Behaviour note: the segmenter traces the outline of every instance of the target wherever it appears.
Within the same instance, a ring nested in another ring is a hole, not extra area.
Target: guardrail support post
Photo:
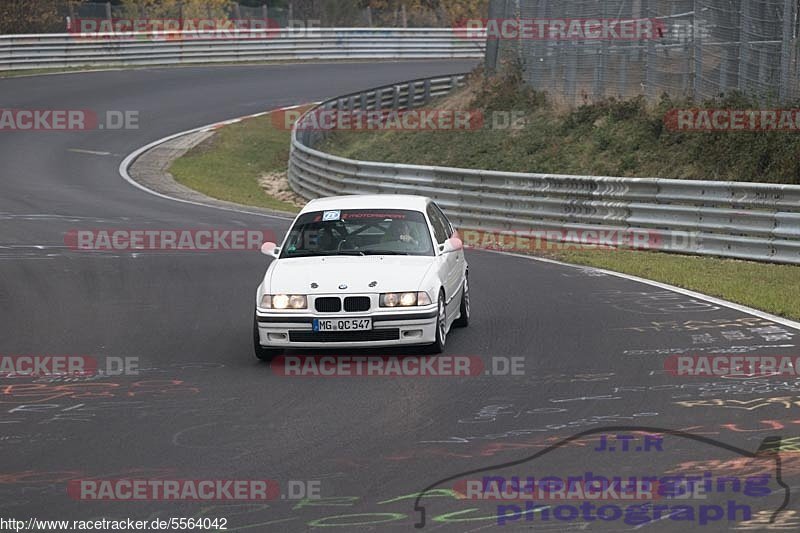
[[[595,57],[595,65],[594,80],[593,95],[596,101],[605,96],[607,96],[606,91],[606,65],[609,55],[609,41],[604,39]],[[607,19],[605,3],[601,3],[601,19]]]
[[[792,53],[791,46],[795,42],[792,38],[792,34],[795,12],[794,13],[795,0],[784,0],[783,25],[783,30],[781,50],[781,68],[780,99],[781,103],[785,103],[790,93],[789,89]]]
[[[431,83],[430,79],[426,79],[424,83],[424,94],[423,99],[426,104],[430,101],[431,97]]]
[[[747,88],[748,67],[750,62],[750,48],[749,44],[750,32],[750,0],[741,0],[740,19],[740,50],[738,63],[738,78],[737,82],[739,91],[745,92]]]
[[[724,56],[720,63],[719,74],[719,82],[718,93],[726,93],[728,88],[728,67],[731,61],[732,51],[727,47],[723,55]]]
[[[693,58],[694,66],[693,97],[696,103],[698,102],[702,94],[701,88],[703,79],[703,62],[702,39],[702,32],[700,26],[699,10],[700,8],[698,0],[694,0],[694,8],[692,34],[693,40]]]
[[[628,70],[634,58],[635,50],[633,47],[625,47],[627,52],[620,54],[618,61],[622,64],[618,70],[618,87],[617,96],[620,98],[624,98],[628,96],[627,75]]]
[[[654,39],[648,39],[646,46],[645,75],[645,94],[649,101],[654,98],[656,89],[655,86],[655,65],[657,52],[656,52]],[[651,0],[643,0],[643,4],[644,16],[646,19],[652,17],[652,11],[650,3]]]
[[[393,89],[392,104],[392,109],[396,111],[398,110],[399,106],[400,90],[400,86],[398,85],[394,85],[392,91]]]

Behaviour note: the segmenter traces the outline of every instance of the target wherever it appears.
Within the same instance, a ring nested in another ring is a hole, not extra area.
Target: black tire
[[[470,315],[470,307],[469,290],[468,277],[465,277],[460,306],[460,317],[453,322],[453,326],[461,328],[467,327],[469,325]]]
[[[436,327],[436,341],[426,347],[425,353],[430,354],[441,354],[445,350],[447,330],[446,329],[446,311],[445,296],[443,291],[440,291],[438,301],[438,309]]]
[[[282,354],[284,350],[278,349],[272,349],[261,346],[260,341],[257,322],[254,317],[253,333],[254,351],[254,355],[257,360],[269,362],[274,358]]]

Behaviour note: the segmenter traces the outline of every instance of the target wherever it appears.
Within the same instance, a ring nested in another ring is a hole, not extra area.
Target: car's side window
[[[447,238],[451,238],[455,232],[454,228],[452,224],[447,217],[443,212],[439,206],[434,203],[430,204],[433,206],[435,211],[437,212],[443,223],[446,229]]]
[[[429,204],[427,208],[427,213],[433,228],[435,237],[438,243],[442,244],[449,238],[447,224],[434,204]]]

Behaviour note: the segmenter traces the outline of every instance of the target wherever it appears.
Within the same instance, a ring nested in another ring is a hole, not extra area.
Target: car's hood
[[[340,285],[346,285],[349,293],[355,292],[370,293],[418,290],[426,274],[434,264],[435,258],[427,256],[331,256],[289,259],[281,259],[273,262],[273,268],[267,274],[267,285],[269,292],[278,293],[309,294],[341,293]],[[310,287],[312,283],[319,285],[315,290]],[[370,287],[372,282],[377,282],[376,286]]]

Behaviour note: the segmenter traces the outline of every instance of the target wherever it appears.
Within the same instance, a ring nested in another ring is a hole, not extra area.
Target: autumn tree
[[[51,32],[63,32],[66,28],[65,16],[68,12],[66,3],[62,0],[38,0],[34,2],[27,0],[0,0],[0,34],[40,33]]]
[[[425,16],[435,16],[439,24],[448,25],[467,18],[480,18],[487,17],[489,0],[365,0],[364,5],[379,12],[389,13],[397,10],[404,5],[407,12],[410,16],[420,15]]]
[[[222,19],[229,18],[230,12],[231,0],[121,0],[122,18],[129,18],[144,17],[153,19],[158,18],[175,18],[194,19],[207,18]]]

